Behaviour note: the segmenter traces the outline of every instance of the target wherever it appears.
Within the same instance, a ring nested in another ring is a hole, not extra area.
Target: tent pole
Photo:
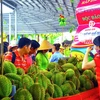
[[[1,42],[0,40],[1,44],[1,51],[0,49],[1,53],[0,51],[1,55],[0,59],[1,61],[1,74],[3,74],[3,14],[2,10],[3,12],[2,7],[2,0],[0,0],[0,17],[1,27],[0,31],[1,33]]]
[[[11,13],[9,13],[9,44],[11,40]]]
[[[2,6],[2,0],[0,0],[0,6],[1,12],[0,10],[0,15],[1,19],[0,17],[1,27],[0,31],[1,29],[1,42],[0,40],[1,44],[1,55],[3,55],[3,16],[2,9],[3,11]]]
[[[17,12],[15,8],[15,40],[17,40]]]

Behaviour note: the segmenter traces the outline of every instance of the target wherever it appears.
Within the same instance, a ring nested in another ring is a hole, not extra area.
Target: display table
[[[63,97],[57,98],[52,99],[54,100],[100,100],[99,97],[99,93],[98,88],[96,88],[83,92],[80,93],[72,96]]]

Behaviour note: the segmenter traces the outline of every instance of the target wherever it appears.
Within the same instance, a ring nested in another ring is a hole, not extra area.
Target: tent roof
[[[69,29],[73,26],[75,26],[75,30],[77,26],[77,22],[75,16],[75,10],[77,5],[79,1],[80,0],[72,0],[75,2],[71,2],[71,0],[3,0],[3,3],[7,5],[15,10],[16,8],[17,14],[17,29],[18,33],[22,34],[29,33],[27,34],[40,33],[49,33],[62,32],[69,31]],[[8,33],[9,31],[9,14],[3,14],[4,24],[4,32]],[[67,21],[67,25],[63,27],[59,26],[59,21],[58,23],[59,16],[60,14],[64,15]],[[15,27],[15,16],[14,12],[10,14],[12,18],[11,21],[11,25],[12,33],[14,33]]]

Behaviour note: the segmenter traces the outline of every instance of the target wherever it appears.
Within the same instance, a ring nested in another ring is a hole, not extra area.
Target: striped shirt
[[[20,56],[19,52],[17,51],[19,50],[15,50],[14,52],[16,56],[16,58],[14,64],[17,68],[21,68],[25,70],[26,73],[27,71],[30,66],[28,63],[27,58],[29,56],[25,55],[24,57]],[[12,61],[12,52],[9,52],[5,55],[4,60],[11,61]]]

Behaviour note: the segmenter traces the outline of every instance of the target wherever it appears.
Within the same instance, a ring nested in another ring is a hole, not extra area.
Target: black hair
[[[20,39],[18,43],[18,48],[23,48],[26,44],[28,47],[31,43],[31,40],[25,37],[24,37],[20,38]]]
[[[60,48],[60,44],[58,43],[56,44],[54,44],[56,50],[58,51]]]
[[[49,52],[52,52],[52,49],[49,49]]]
[[[32,40],[31,43],[31,48],[32,48],[36,49],[40,47],[40,45],[36,40]]]
[[[100,46],[100,36],[98,36],[94,38],[93,42],[96,46]]]
[[[36,55],[39,53],[43,53],[43,50],[38,50]]]
[[[7,42],[3,42],[3,53],[6,53],[8,50],[9,43]],[[0,51],[1,49],[1,43],[0,45]]]

